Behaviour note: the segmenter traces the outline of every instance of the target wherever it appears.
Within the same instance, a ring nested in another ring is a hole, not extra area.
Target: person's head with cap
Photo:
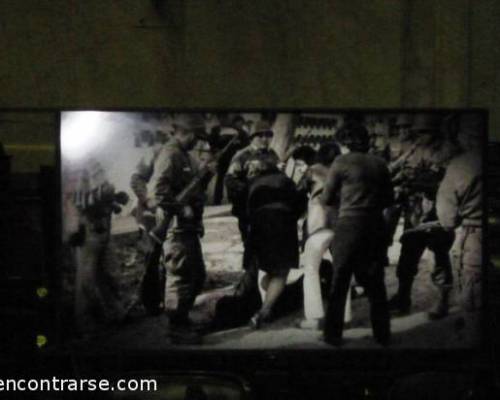
[[[460,115],[458,119],[458,125],[457,140],[463,150],[475,150],[480,149],[484,135],[484,122],[482,117],[479,113],[467,112]]]
[[[270,145],[273,136],[273,132],[271,126],[269,122],[264,120],[259,120],[253,125],[252,130],[250,135],[251,145],[258,149],[268,149]]]
[[[410,140],[412,137],[411,127],[413,123],[413,116],[410,114],[399,114],[396,119],[395,124],[395,128],[396,128],[399,139],[403,141]]]
[[[173,137],[184,150],[188,151],[193,149],[199,139],[203,140],[207,139],[205,120],[201,114],[191,113],[184,114],[175,114],[172,124],[174,130]]]
[[[422,113],[415,115],[413,123],[410,130],[417,138],[417,143],[425,145],[428,144],[437,138],[441,138],[442,136],[441,126],[442,120],[442,116],[438,114],[432,113]]]
[[[358,122],[354,121],[350,121],[345,124],[337,133],[339,142],[344,146],[348,148],[350,152],[359,152],[366,153],[369,149],[370,142],[370,138],[367,129],[363,125]]]

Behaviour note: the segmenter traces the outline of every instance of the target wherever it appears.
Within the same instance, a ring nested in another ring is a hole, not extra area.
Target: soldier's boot
[[[450,288],[446,287],[444,288],[440,288],[438,301],[428,314],[429,319],[434,320],[442,319],[448,315],[449,309],[449,302]]]
[[[411,307],[411,293],[413,281],[413,278],[409,279],[400,279],[399,283],[398,292],[390,299],[388,303],[390,312],[396,315],[405,315],[409,314]]]

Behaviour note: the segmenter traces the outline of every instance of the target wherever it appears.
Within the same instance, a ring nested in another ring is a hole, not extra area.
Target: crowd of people
[[[235,283],[234,295],[221,299],[217,309],[219,317],[236,306],[235,317],[257,330],[277,317],[287,290],[287,278],[293,269],[303,268],[301,290],[304,318],[296,323],[299,328],[322,330],[325,342],[335,346],[341,345],[345,321],[350,319],[350,292],[353,282],[363,288],[369,302],[374,339],[382,345],[389,345],[391,337],[390,314],[404,315],[412,310],[412,287],[424,249],[434,253],[432,281],[438,289],[434,307],[429,312],[429,319],[441,319],[449,314],[451,288],[459,288],[464,323],[474,325],[481,302],[482,185],[481,150],[483,130],[481,116],[471,113],[447,115],[430,113],[399,114],[384,130],[358,115],[348,115],[333,137],[316,150],[304,144],[293,145],[281,160],[271,146],[273,139],[273,120],[264,116],[245,131],[245,120],[239,115],[233,121],[236,132],[230,139],[222,137],[220,130],[207,132],[205,118],[199,114],[177,114],[173,121],[173,133],[168,142],[157,147],[149,158],[142,160],[131,180],[131,186],[138,199],[137,220],[146,237],[161,248],[155,271],[166,270],[155,310],[163,309],[169,315],[169,334],[188,339],[200,335],[188,316],[197,295],[201,293],[206,275],[200,238],[204,235],[203,216],[208,181],[216,174],[215,203],[221,203],[225,189],[239,228],[244,249],[241,280]],[[388,252],[401,219],[404,226],[400,239],[401,251],[397,265],[398,291],[391,299],[386,298],[385,269],[389,262]],[[199,140],[208,142],[218,155],[200,164],[190,153]],[[331,259],[330,267],[324,270],[324,256]],[[454,267],[460,282],[453,283]],[[328,274],[328,285],[320,276]],[[145,290],[157,290],[157,285]]]

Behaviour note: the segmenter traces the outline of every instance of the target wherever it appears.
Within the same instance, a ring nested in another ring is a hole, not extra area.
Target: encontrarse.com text
[[[113,382],[106,379],[65,379],[53,377],[49,379],[0,379],[0,392],[21,392],[25,391],[34,392],[44,391],[65,392],[78,392],[113,391],[157,391],[157,381],[154,379],[120,379]]]

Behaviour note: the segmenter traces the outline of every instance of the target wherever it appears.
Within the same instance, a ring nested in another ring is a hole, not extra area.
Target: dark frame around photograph
[[[483,125],[487,125],[486,122],[487,113],[483,110],[403,110],[399,109],[395,110],[389,110],[385,109],[379,110],[341,110],[271,110],[221,110],[140,110],[136,109],[132,110],[100,110],[108,113],[127,112],[134,114],[142,113],[146,120],[149,118],[154,120],[155,115],[161,115],[168,120],[169,114],[200,113],[216,115],[217,113],[222,114],[251,114],[256,115],[260,118],[272,118],[274,113],[288,114],[297,116],[307,123],[309,118],[314,119],[314,115],[318,115],[320,120],[327,118],[333,114],[344,115],[348,115],[356,119],[370,114],[382,116],[386,118],[400,114],[408,114],[413,116],[424,113],[433,114],[438,114],[441,116],[454,116],[468,112],[476,113],[482,121]],[[313,358],[317,361],[323,359],[328,360],[333,357],[329,348],[317,348],[306,345],[298,346],[292,350],[283,343],[283,346],[276,346],[276,348],[264,346],[259,349],[258,346],[240,347],[236,346],[225,348],[222,346],[212,348],[208,346],[192,344],[181,344],[180,347],[161,347],[157,350],[171,354],[182,354],[185,350],[190,352],[195,351],[195,352],[219,354],[223,353],[232,354],[238,353],[245,354],[255,354],[259,359],[262,355],[270,353],[281,355],[289,354],[292,359],[301,354],[314,354]],[[443,349],[423,346],[416,348],[407,347],[403,346],[401,347],[374,348],[366,345],[359,348],[346,346],[342,351],[343,354],[350,353],[357,354],[361,352],[369,357],[369,354],[374,354],[374,359],[378,358],[375,354],[386,353],[389,355],[411,353],[430,356],[442,354],[468,354],[473,355],[477,349],[476,345],[473,350],[461,348]],[[77,340],[79,351],[86,353],[96,353],[113,351],[112,348],[101,347],[92,349],[88,343]],[[138,142],[137,137],[141,137],[143,143],[152,143],[149,140],[151,135],[143,135],[134,136],[135,141],[134,146]],[[62,112],[69,114],[78,112],[82,110],[68,110]],[[486,348],[487,340],[482,340],[479,347]],[[134,349],[133,347],[124,350],[133,353],[137,353],[138,349]],[[154,345],[152,350],[150,347],[143,350],[147,353],[154,352]],[[228,219],[227,215],[221,217],[226,223]],[[119,157],[113,157],[113,162],[119,161]],[[485,144],[487,136],[484,133],[483,142]],[[64,160],[61,164],[61,172],[64,168]],[[61,151],[60,156],[62,161],[64,151]],[[482,329],[483,336],[486,336],[486,330]],[[327,128],[329,124],[320,121]],[[64,125],[64,118],[61,123],[61,129]],[[62,189],[64,192],[64,181],[62,181]],[[231,339],[233,332],[228,334]],[[295,321],[288,321],[292,325]],[[331,351],[337,348],[332,346]],[[485,156],[482,160],[486,163]],[[129,192],[129,198],[132,197]],[[450,124],[454,123],[450,120]]]

